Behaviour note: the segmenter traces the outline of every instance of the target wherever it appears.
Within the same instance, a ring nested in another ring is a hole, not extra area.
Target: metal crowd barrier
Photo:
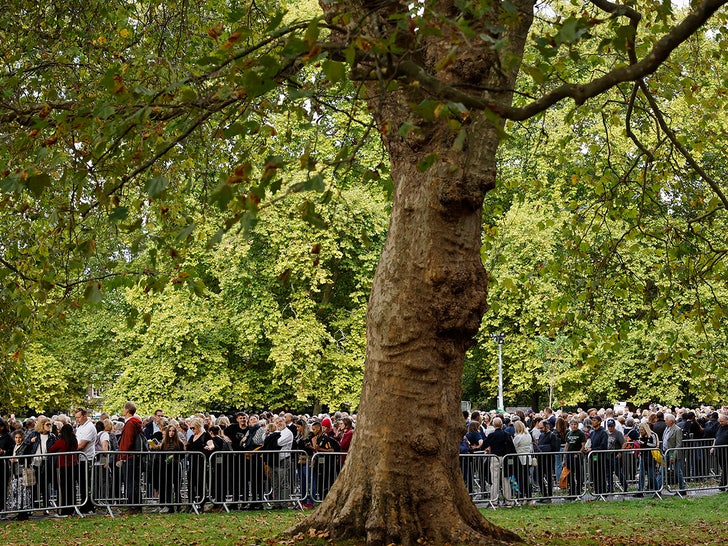
[[[88,464],[81,466],[80,462],[88,463],[86,456],[79,452],[36,455],[4,456],[0,458],[0,514],[18,514],[19,519],[25,519],[35,512],[39,512],[45,515],[67,516],[72,514],[83,515],[80,508],[89,501],[89,492],[80,486],[83,483],[89,484],[88,476],[81,475],[84,468],[88,469]]]
[[[208,463],[209,500],[212,504],[221,506],[227,511],[244,506],[254,509],[258,508],[285,507],[302,509],[302,502],[308,490],[308,472],[302,472],[300,467],[307,459],[305,451],[287,450],[263,451],[241,452],[225,451],[212,453]]]
[[[317,452],[311,458],[309,468],[309,496],[315,502],[321,502],[325,498],[340,472],[347,453],[337,452],[330,453],[326,452]]]
[[[711,439],[709,444],[704,440],[685,441],[682,448],[669,449],[665,454],[665,478],[662,486],[669,492],[684,496],[690,491],[720,490],[720,481],[721,475],[718,456],[710,453],[713,440]],[[685,447],[686,443],[695,447]]]
[[[113,508],[125,508],[138,509],[151,505],[162,511],[174,511],[188,507],[198,513],[206,498],[207,484],[207,463],[205,454],[197,452],[171,451],[152,450],[147,452],[121,451],[96,453],[94,460],[91,484],[91,499],[96,506],[105,508],[113,516]]]

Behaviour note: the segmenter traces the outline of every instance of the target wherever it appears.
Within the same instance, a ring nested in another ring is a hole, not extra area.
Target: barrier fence
[[[114,515],[122,507],[136,512],[145,507],[162,512],[189,510],[199,513],[208,504],[217,509],[301,508],[323,500],[340,472],[346,456],[342,453],[316,453],[312,458],[302,451],[217,452],[209,454],[194,452],[154,451],[145,452],[100,452],[90,461],[80,452],[0,457],[0,517],[16,513],[21,520],[33,513],[83,516],[86,507],[91,506]],[[462,454],[460,458],[463,479],[474,502],[494,507],[501,503],[546,502],[576,500],[591,497],[605,500],[611,497],[674,494],[685,496],[692,492],[728,489],[728,446],[713,447],[705,441],[685,441],[686,446],[668,451],[623,449],[606,451],[511,454],[501,457],[484,453]],[[561,468],[568,468],[568,476],[561,481]]]

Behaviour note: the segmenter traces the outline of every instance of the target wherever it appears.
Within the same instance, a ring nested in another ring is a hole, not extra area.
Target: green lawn
[[[728,493],[697,499],[640,499],[610,502],[596,502],[533,506],[482,511],[490,521],[519,533],[529,545],[653,545],[667,546],[728,544]],[[47,519],[22,522],[5,522],[0,528],[0,545],[94,545],[98,544],[139,545],[259,545],[293,544],[300,541],[278,536],[285,528],[302,518],[301,512],[283,511],[262,512],[208,513],[199,516],[194,514],[149,514],[117,517],[95,516],[85,518]],[[307,544],[329,544],[324,539]]]

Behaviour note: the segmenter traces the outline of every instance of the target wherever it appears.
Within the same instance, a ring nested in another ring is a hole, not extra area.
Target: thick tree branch
[[[579,105],[615,86],[620,83],[638,80],[654,72],[669,56],[675,49],[692,35],[719,9],[726,4],[727,0],[703,0],[700,4],[696,5],[691,13],[680,23],[658,41],[653,48],[642,60],[613,70],[603,76],[585,84],[564,84],[538,99],[523,107],[498,107],[492,102],[477,96],[466,93],[446,84],[429,74],[420,66],[410,61],[403,61],[396,66],[397,76],[410,83],[420,85],[435,96],[443,99],[461,103],[468,108],[493,111],[504,118],[516,121],[520,121],[533,117],[566,98],[571,98]],[[606,9],[610,3],[598,1],[594,3]]]

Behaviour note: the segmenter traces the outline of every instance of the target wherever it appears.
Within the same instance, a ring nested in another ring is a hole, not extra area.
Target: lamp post
[[[504,333],[490,334],[491,339],[498,344],[498,392],[497,411],[504,411],[503,390],[503,377],[502,354],[502,347],[505,337]]]

